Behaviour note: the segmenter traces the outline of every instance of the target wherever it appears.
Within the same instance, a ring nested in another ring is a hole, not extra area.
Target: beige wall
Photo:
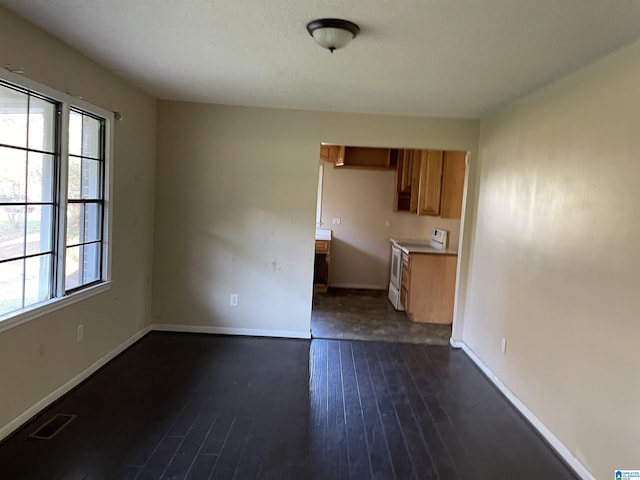
[[[26,77],[61,91],[69,91],[100,107],[124,113],[124,120],[115,124],[113,196],[113,284],[111,290],[11,329],[0,333],[0,430],[28,409],[134,335],[150,322],[154,193],[156,104],[155,100],[124,82],[77,52],[0,7],[0,65],[10,64],[23,67]],[[76,326],[84,323],[84,342],[76,343]]]
[[[388,289],[390,262],[390,237],[399,238],[428,240],[432,229],[437,227],[450,231],[450,247],[457,250],[460,220],[426,216],[420,216],[406,212],[393,212],[393,204],[395,185],[395,171],[340,168],[335,168],[332,163],[323,161],[324,169],[322,207],[322,228],[332,229],[333,235],[331,251],[330,285],[341,287]],[[339,225],[333,225],[332,220],[337,217],[342,221]],[[389,228],[384,225],[387,219],[390,224]]]
[[[640,336],[640,220],[638,215],[640,166],[640,89],[640,43],[635,43],[504,109],[482,122],[479,159],[479,189],[463,340],[598,479],[612,478],[614,468],[637,468],[640,457],[640,356],[637,349]],[[501,355],[500,337],[507,338],[507,356]]]
[[[316,201],[320,142],[376,146],[432,147],[475,151],[477,145],[478,121],[342,114],[166,102],[160,102],[159,111],[156,237],[154,271],[154,322],[166,324],[192,325],[217,329],[241,329],[279,334],[308,336],[309,332],[312,290]],[[239,293],[239,306],[229,307],[230,293]],[[343,217],[345,227],[351,223],[348,217]]]

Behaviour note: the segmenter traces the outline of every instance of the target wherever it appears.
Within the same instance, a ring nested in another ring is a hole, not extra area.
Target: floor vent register
[[[49,440],[55,437],[61,431],[72,421],[77,417],[77,415],[69,414],[64,414],[58,413],[42,425],[35,431],[29,435],[29,438],[44,440]]]

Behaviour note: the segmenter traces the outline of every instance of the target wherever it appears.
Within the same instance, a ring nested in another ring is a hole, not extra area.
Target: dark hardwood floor
[[[156,479],[163,478],[218,479],[371,479],[575,479],[573,474],[462,352],[445,347],[352,341],[245,338],[155,332],[146,337],[0,444],[0,479]],[[56,413],[78,414],[77,418],[51,440],[34,440],[27,436]]]

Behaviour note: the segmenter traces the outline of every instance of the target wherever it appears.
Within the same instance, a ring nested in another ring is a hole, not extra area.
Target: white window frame
[[[56,254],[56,287],[53,298],[0,316],[0,332],[4,331],[77,302],[106,291],[111,288],[112,256],[112,188],[113,166],[112,156],[113,148],[113,131],[114,113],[86,102],[81,99],[54,89],[4,69],[0,69],[0,79],[20,87],[50,98],[61,103],[60,175],[58,189],[58,219],[57,230],[58,242]],[[69,151],[68,142],[69,114],[72,107],[103,118],[105,131],[104,154],[105,159],[104,174],[104,195],[102,269],[102,277],[100,282],[67,294],[64,292],[66,237],[67,187]]]

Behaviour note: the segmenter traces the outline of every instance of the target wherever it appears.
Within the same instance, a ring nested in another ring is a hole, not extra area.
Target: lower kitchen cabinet
[[[403,266],[401,284],[401,301],[410,320],[414,322],[423,323],[451,324],[453,319],[453,308],[454,302],[457,256],[448,254],[406,253],[403,256]]]
[[[314,291],[324,292],[328,292],[329,280],[330,252],[331,240],[315,240],[314,283]]]

